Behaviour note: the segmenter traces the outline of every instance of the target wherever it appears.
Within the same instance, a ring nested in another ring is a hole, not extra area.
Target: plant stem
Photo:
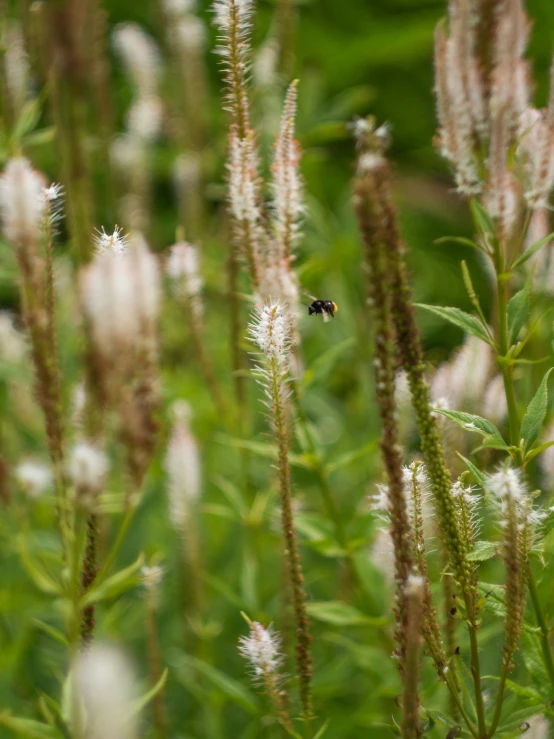
[[[271,397],[278,453],[278,468],[281,510],[281,521],[283,532],[288,573],[290,579],[296,626],[296,658],[302,714],[306,739],[312,736],[311,722],[313,717],[311,688],[312,662],[310,650],[311,640],[309,617],[306,608],[306,595],[303,584],[303,576],[294,523],[291,496],[290,470],[288,458],[289,446],[283,396],[282,379],[276,358],[272,358],[269,367]]]
[[[475,615],[473,609],[473,604],[470,597],[466,596],[465,601],[468,614],[469,627],[468,629],[470,641],[471,661],[471,670],[474,683],[478,730],[480,739],[486,739],[487,735],[485,719],[485,713],[481,682],[480,667],[479,650],[477,638],[477,628],[473,623]]]

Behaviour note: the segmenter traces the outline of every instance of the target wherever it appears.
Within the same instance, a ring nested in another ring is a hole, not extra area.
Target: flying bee
[[[313,302],[307,306],[309,315],[322,315],[324,322],[328,322],[329,318],[334,318],[334,314],[338,311],[338,306],[332,300],[323,300],[317,299],[312,296],[309,296]]]

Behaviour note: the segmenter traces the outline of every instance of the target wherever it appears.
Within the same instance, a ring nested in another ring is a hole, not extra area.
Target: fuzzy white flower
[[[28,93],[29,77],[29,62],[25,47],[25,40],[20,25],[14,21],[6,19],[3,43],[4,67],[5,82],[9,93],[10,103],[14,108],[16,115],[20,112]]]
[[[79,712],[81,724],[86,727],[85,732],[87,739],[134,739],[138,738],[137,721],[133,707],[136,694],[134,676],[128,661],[118,649],[110,646],[95,644],[89,649],[80,652],[73,665],[73,671],[75,710]]]
[[[243,32],[249,27],[249,20],[253,11],[253,0],[216,0],[213,5],[213,10],[215,14],[215,23],[223,33],[229,32],[232,28],[235,18],[239,29]]]
[[[120,55],[135,86],[137,94],[142,97],[148,97],[156,92],[161,65],[159,50],[151,37],[138,25],[134,23],[126,23],[117,26],[114,32],[114,40],[116,48]]]
[[[286,369],[288,356],[293,344],[292,332],[293,324],[292,317],[281,301],[267,303],[257,307],[248,329],[249,335],[269,361],[275,360],[282,369]]]
[[[197,306],[201,308],[201,303],[198,302],[203,288],[203,279],[200,273],[199,257],[198,250],[196,246],[187,242],[178,242],[169,249],[169,257],[166,264],[166,273],[173,280],[177,281],[182,285],[187,296],[192,299]]]
[[[49,466],[41,461],[28,459],[22,462],[15,468],[15,478],[30,498],[35,499],[39,497],[51,487],[53,479],[51,470]]]
[[[520,470],[512,467],[505,467],[488,476],[486,483],[486,488],[501,501],[509,499],[517,502],[521,502],[527,499],[529,494],[526,486],[523,480]]]
[[[117,226],[115,226],[113,233],[109,234],[105,231],[104,227],[93,236],[93,241],[96,252],[111,252],[117,254],[122,254],[126,252],[128,245],[128,236],[123,233],[123,229]]]
[[[96,445],[84,440],[76,443],[71,450],[69,456],[67,464],[67,473],[69,478],[78,490],[96,493],[102,489],[108,470],[108,461],[104,452]]]
[[[127,115],[127,125],[129,135],[145,142],[154,140],[159,134],[161,130],[163,122],[163,106],[160,98],[153,94],[141,95],[132,103]]]
[[[143,341],[152,337],[160,306],[160,283],[157,259],[149,250],[143,238],[134,233],[124,258],[113,251],[99,252],[82,272],[80,281],[83,306],[92,327],[93,337],[100,351],[108,358],[114,359],[117,353],[140,346]]]
[[[176,42],[182,49],[185,53],[190,51],[197,52],[201,51],[206,46],[207,36],[206,29],[203,22],[197,17],[193,15],[189,15],[180,19],[177,23],[174,29],[174,35]]]
[[[252,669],[255,681],[262,681],[266,675],[276,675],[284,660],[280,651],[281,646],[280,637],[276,634],[271,625],[266,628],[258,622],[251,622],[249,635],[241,637],[239,641],[239,652],[249,663]]]
[[[45,212],[46,203],[43,195],[45,185],[43,177],[31,167],[30,163],[24,157],[9,159],[0,180],[0,209],[4,230],[7,240],[17,247],[24,245],[27,240],[36,240],[39,235]]]
[[[407,579],[406,583],[404,587],[404,592],[407,597],[423,597],[424,585],[425,582],[423,577],[414,574],[410,574]]]
[[[169,440],[164,464],[167,477],[167,489],[169,501],[169,512],[171,521],[176,530],[181,532],[189,517],[191,510],[201,493],[201,469],[199,452],[197,443],[190,429],[190,408],[185,401],[177,401],[173,407],[174,421]]]
[[[507,414],[507,403],[502,375],[498,374],[490,381],[483,397],[483,416],[498,425],[503,421]]]
[[[165,12],[169,15],[176,16],[184,15],[195,11],[196,7],[196,0],[163,0],[162,4]]]

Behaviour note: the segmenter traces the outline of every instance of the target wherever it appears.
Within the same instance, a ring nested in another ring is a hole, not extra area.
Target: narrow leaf
[[[495,227],[494,222],[487,210],[475,199],[470,199],[470,208],[476,228],[482,233],[495,235]]]
[[[462,460],[465,464],[477,483],[483,489],[485,485],[485,477],[475,465],[461,454],[458,451],[457,454]]]
[[[509,339],[510,346],[515,343],[520,332],[524,325],[530,310],[531,276],[523,288],[512,297],[507,306],[507,315]]]
[[[463,429],[481,434],[489,440],[489,444],[492,443],[492,437],[505,447],[506,443],[497,427],[491,422],[477,415],[463,412],[444,409],[435,409],[435,412],[446,417],[454,422]]]
[[[348,626],[363,625],[384,626],[388,623],[388,619],[371,617],[370,618],[354,607],[339,601],[321,601],[319,602],[312,602],[307,605],[307,610],[310,616],[315,619],[322,622],[338,626]]]
[[[521,425],[520,436],[525,442],[524,450],[527,451],[534,443],[538,437],[547,412],[548,398],[548,382],[549,376],[553,368],[550,368],[546,373],[537,392],[529,404]]]
[[[526,262],[543,246],[549,243],[554,237],[554,233],[551,233],[536,242],[528,248],[525,251],[514,263],[511,267],[514,269],[522,265]]]
[[[133,715],[139,714],[143,709],[164,687],[168,673],[168,669],[166,668],[154,686],[147,692],[139,698],[134,701],[131,707],[130,713]]]
[[[447,243],[454,243],[474,248],[480,251],[483,251],[482,247],[474,241],[470,239],[462,237],[450,236],[446,236],[435,240],[434,243],[440,245]]]
[[[550,447],[554,445],[554,439],[541,445],[529,451],[525,456],[525,463],[529,462],[545,450]]]
[[[84,608],[94,603],[105,599],[114,598],[139,584],[142,579],[138,572],[144,563],[144,556],[141,554],[133,564],[115,573],[85,593],[81,600],[81,608]]]
[[[479,319],[472,315],[467,313],[456,307],[445,307],[416,303],[416,307],[421,308],[433,313],[455,325],[470,334],[479,338],[488,344],[492,343]]]

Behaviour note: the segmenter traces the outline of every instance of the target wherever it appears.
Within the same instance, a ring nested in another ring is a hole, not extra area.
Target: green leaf
[[[451,236],[447,236],[436,239],[433,243],[440,245],[446,243],[453,243],[474,248],[480,251],[483,251],[482,247],[474,241],[470,239],[462,237]]]
[[[166,668],[156,683],[150,690],[134,701],[131,706],[130,715],[138,715],[144,708],[164,687],[167,679],[168,669]]]
[[[506,443],[497,427],[491,422],[479,416],[472,414],[463,412],[444,409],[435,409],[435,412],[446,417],[454,422],[463,429],[478,433],[487,438],[492,437],[497,440],[500,444],[506,446]],[[488,441],[492,444],[492,438]]]
[[[0,726],[6,727],[17,735],[27,739],[57,739],[61,736],[60,732],[51,726],[34,720],[13,716],[7,712],[0,713]]]
[[[232,447],[246,449],[260,456],[272,459],[277,459],[277,449],[275,445],[268,443],[250,441],[224,435],[225,434],[217,434],[215,438],[218,442]],[[288,458],[291,465],[307,469],[313,469],[313,464],[309,455],[300,455],[289,453]]]
[[[554,445],[554,439],[541,445],[529,451],[525,456],[525,463],[529,462],[545,450],[550,447]]]
[[[530,300],[532,280],[532,274],[523,288],[512,297],[508,304],[507,309],[508,336],[510,346],[515,343],[521,330],[522,329],[529,314],[530,308]]]
[[[21,109],[21,113],[15,125],[13,132],[13,137],[15,141],[19,141],[28,133],[34,129],[40,120],[41,110],[41,103],[40,99],[36,98],[26,102]]]
[[[522,646],[520,653],[524,664],[529,674],[531,681],[544,700],[551,700],[551,690],[549,677],[544,664],[540,640],[538,634],[532,633],[524,633],[522,636]]]
[[[543,246],[549,243],[554,237],[554,233],[550,233],[533,244],[528,248],[525,251],[513,264],[512,267],[514,269],[522,265],[526,262]]]
[[[477,483],[481,488],[485,488],[485,477],[475,465],[461,454],[458,451],[457,454],[462,460],[465,464]]]
[[[114,598],[141,583],[142,579],[138,572],[144,563],[144,556],[141,554],[133,564],[117,572],[94,586],[84,594],[81,600],[81,608],[84,608],[102,600]]]
[[[496,449],[508,451],[512,448],[504,442],[499,441],[496,435],[488,435],[484,437],[482,442],[478,450],[485,449]]]
[[[374,451],[378,444],[378,440],[377,439],[368,443],[362,447],[345,453],[327,465],[327,469],[329,473],[336,471],[351,464],[359,459],[368,455],[373,451]]]
[[[478,541],[475,545],[473,549],[468,555],[467,559],[471,561],[481,562],[489,560],[496,555],[499,547],[498,543],[487,541]]]
[[[315,739],[321,739],[329,726],[330,725],[331,719],[327,719],[317,732],[314,738]]]
[[[470,199],[470,209],[476,227],[481,233],[486,234],[494,235],[496,231],[493,219],[485,208],[475,199]]]
[[[546,373],[534,397],[529,404],[528,408],[521,425],[520,436],[525,441],[524,451],[527,451],[534,443],[538,437],[547,412],[548,398],[548,388],[547,386],[550,373],[553,368],[550,368]]]
[[[467,333],[479,338],[488,344],[492,343],[481,322],[478,318],[455,307],[438,306],[416,303],[415,306],[426,310],[437,315],[455,325],[463,330]]]
[[[24,568],[27,573],[35,585],[44,592],[50,595],[60,595],[62,591],[60,585],[36,562],[32,559],[27,547],[25,536],[21,535],[18,539],[18,550]]]
[[[376,627],[383,627],[388,623],[388,619],[384,618],[368,617],[351,605],[338,601],[321,601],[317,602],[312,602],[307,604],[307,610],[309,615],[316,620],[337,626],[372,625]]]
[[[536,706],[539,704],[544,703],[542,696],[537,691],[532,688],[522,686],[508,679],[506,681],[506,686],[511,692]],[[497,682],[501,679],[497,676],[491,675],[484,675],[481,679],[492,680]]]
[[[64,634],[60,631],[54,627],[38,619],[33,619],[32,623],[38,628],[43,631],[51,637],[56,641],[65,646],[68,646],[68,642]]]
[[[180,651],[179,656],[179,663],[181,668],[185,667],[198,673],[206,678],[230,700],[239,705],[248,712],[254,715],[258,715],[260,711],[259,703],[255,695],[250,691],[240,682],[232,678],[223,672],[204,661]],[[181,669],[177,668],[176,674],[179,680],[186,685],[189,681],[188,675]]]
[[[306,385],[322,380],[330,374],[338,360],[344,361],[348,361],[347,357],[349,349],[355,345],[355,338],[350,337],[332,346],[324,352],[320,354],[310,367],[306,370],[304,380]]]

